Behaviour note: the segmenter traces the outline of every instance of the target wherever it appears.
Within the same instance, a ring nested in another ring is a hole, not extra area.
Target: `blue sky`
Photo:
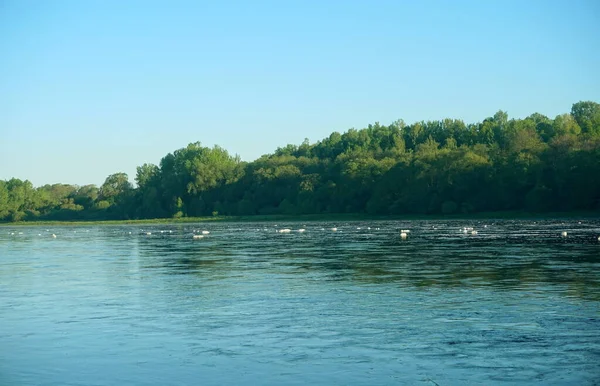
[[[37,186],[48,183],[101,184],[110,173],[127,172],[133,181],[136,166],[148,162],[157,164],[164,155],[197,140],[208,146],[217,144],[249,161],[289,143],[299,144],[307,137],[312,143],[334,132],[363,127],[376,121],[386,125],[401,117],[408,123],[449,117],[478,122],[502,108],[512,117],[524,117],[536,111],[551,117],[569,111],[573,102],[600,99],[600,3],[596,1],[348,1],[85,1],[0,0],[0,180],[15,177],[32,181]]]

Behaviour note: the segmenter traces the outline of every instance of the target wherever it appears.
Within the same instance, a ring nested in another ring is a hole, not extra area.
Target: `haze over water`
[[[41,227],[0,227],[0,385],[321,384],[595,384],[600,378],[600,220],[552,220],[542,221],[456,220],[452,221],[394,221],[279,223],[215,223],[197,224]],[[400,229],[411,230],[406,240],[399,238]],[[191,238],[202,230],[211,231],[199,240]],[[474,227],[478,235],[464,233],[463,227]],[[291,233],[276,232],[290,227]]]

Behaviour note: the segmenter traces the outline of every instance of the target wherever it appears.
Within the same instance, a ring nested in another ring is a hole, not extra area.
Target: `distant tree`
[[[72,195],[75,204],[80,205],[84,207],[84,209],[91,209],[98,198],[99,192],[99,188],[94,185],[86,185],[78,188]]]
[[[600,135],[600,104],[592,101],[582,101],[574,104],[571,110],[571,114],[581,128],[582,132],[596,136]]]
[[[381,214],[436,213],[446,214],[501,210],[553,211],[558,210],[600,210],[600,106],[597,102],[584,101],[573,104],[570,114],[561,114],[552,119],[536,112],[523,119],[509,119],[507,113],[501,110],[481,122],[465,124],[462,120],[448,119],[416,122],[408,126],[402,119],[385,126],[377,122],[361,129],[350,129],[343,133],[335,132],[312,145],[307,138],[300,145],[288,144],[247,164],[217,145],[211,148],[195,142],[164,156],[158,165],[144,164],[137,168],[134,187],[124,172],[109,175],[101,187],[54,184],[34,188],[30,182],[14,178],[0,183],[0,221],[14,221],[40,219],[107,219],[180,217],[221,214],[228,215],[335,213],[349,212]]]
[[[99,193],[99,200],[106,201],[110,203],[111,205],[118,201],[123,195],[131,191],[133,188],[132,184],[128,181],[128,175],[125,173],[116,173],[107,177],[105,181],[101,187]]]

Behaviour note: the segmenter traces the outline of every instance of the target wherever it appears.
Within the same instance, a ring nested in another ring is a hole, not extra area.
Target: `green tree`
[[[592,101],[581,101],[574,104],[571,110],[571,114],[581,128],[582,132],[595,136],[600,135],[600,104]]]
[[[581,133],[581,129],[579,125],[573,116],[569,114],[563,114],[557,116],[554,120],[552,124],[553,130],[556,136],[569,135],[578,135]]]
[[[107,177],[105,181],[102,185],[99,192],[99,200],[107,201],[112,205],[118,202],[123,196],[132,191],[133,187],[129,181],[127,173],[116,173]]]

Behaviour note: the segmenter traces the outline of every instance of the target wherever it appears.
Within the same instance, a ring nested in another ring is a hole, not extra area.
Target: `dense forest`
[[[252,162],[243,162],[220,147],[203,147],[199,141],[164,156],[158,165],[146,164],[138,167],[133,186],[124,172],[108,176],[102,186],[55,184],[34,188],[30,182],[15,178],[0,182],[0,221],[42,220],[80,220],[174,218],[193,216],[220,215],[364,213],[378,215],[474,213],[484,211],[524,210],[534,212],[583,210],[600,212],[600,104],[587,101],[573,104],[570,114],[557,115],[554,119],[535,113],[524,119],[508,119],[506,112],[500,111],[479,123],[467,124],[460,120],[422,121],[407,125],[401,119],[387,126],[376,123],[361,130],[351,129],[342,134],[335,132],[319,142],[285,146]]]

